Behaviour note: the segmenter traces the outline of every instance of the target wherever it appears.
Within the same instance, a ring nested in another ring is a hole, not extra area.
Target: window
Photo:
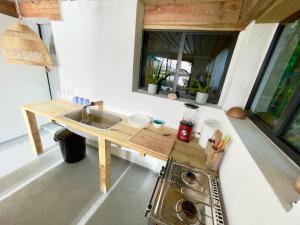
[[[146,91],[148,84],[146,74],[147,68],[158,66],[160,73],[167,75],[158,84],[158,92],[161,94],[167,94],[171,92],[177,92],[180,98],[195,99],[196,93],[189,88],[195,78],[203,85],[209,80],[209,90],[208,88],[209,97],[208,101],[212,103],[217,103],[222,89],[223,83],[231,57],[237,38],[238,32],[181,32],[159,31],[144,31],[143,36],[143,43],[140,75],[139,88]]]
[[[251,94],[246,107],[250,118],[294,161],[300,166],[300,25],[299,19],[291,23],[279,26],[266,58]]]
[[[42,24],[38,24],[39,35],[49,50],[53,65],[51,69],[52,70],[46,70],[46,75],[51,99],[57,99],[61,97],[60,95],[59,97],[60,89],[60,82],[57,64],[57,60],[56,51],[53,34],[52,31],[52,27],[50,23],[44,23]]]

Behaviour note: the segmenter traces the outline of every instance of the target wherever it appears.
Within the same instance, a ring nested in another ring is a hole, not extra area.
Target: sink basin
[[[112,114],[108,112],[103,111],[99,111],[89,108],[86,113],[85,115],[85,119],[83,120],[82,116],[82,112],[81,108],[80,110],[73,111],[64,115],[65,118],[84,124],[92,127],[97,128],[102,130],[109,129],[116,125],[123,120],[122,119],[122,118],[118,116]]]

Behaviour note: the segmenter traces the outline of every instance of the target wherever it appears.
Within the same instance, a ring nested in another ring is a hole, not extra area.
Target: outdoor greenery
[[[294,94],[297,88],[300,83],[300,59],[299,61],[300,53],[300,40],[299,40],[291,57],[285,69],[282,77],[270,104],[268,111],[272,112],[272,113],[275,117],[279,118],[289,102],[291,98]]]
[[[200,83],[200,81],[194,78],[193,78],[191,83],[189,87],[187,89],[192,91],[204,93],[208,93],[209,84],[210,82],[210,77],[212,76],[208,75],[206,78],[205,82],[204,82],[205,84],[204,85]]]
[[[154,61],[150,60],[145,68],[146,80],[149,84],[157,84],[165,79],[171,74],[170,72],[162,71],[162,62],[158,61]],[[156,63],[157,65],[155,66],[154,64]]]

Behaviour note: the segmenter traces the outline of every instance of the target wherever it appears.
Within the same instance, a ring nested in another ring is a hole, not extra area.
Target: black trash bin
[[[65,162],[69,163],[73,163],[77,162],[81,160],[85,157],[86,153],[86,145],[85,138],[72,132],[65,128],[62,128],[56,132],[54,136],[54,140],[58,142]]]

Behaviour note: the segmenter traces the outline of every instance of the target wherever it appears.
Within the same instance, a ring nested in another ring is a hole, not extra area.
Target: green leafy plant
[[[196,92],[207,93],[208,93],[208,91],[210,80],[210,76],[208,75],[205,82],[205,85],[202,85],[197,79],[193,78],[191,83],[190,86],[186,89],[191,90]]]
[[[161,72],[162,63],[158,62],[156,67],[153,64],[153,60],[149,65],[145,67],[146,81],[150,84],[157,84],[168,76],[169,76],[169,73],[163,72]]]

